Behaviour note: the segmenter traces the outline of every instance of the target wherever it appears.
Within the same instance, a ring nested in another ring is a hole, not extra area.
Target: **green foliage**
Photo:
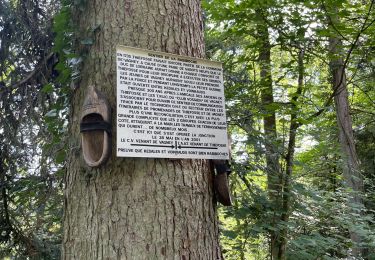
[[[207,57],[223,61],[228,123],[233,139],[233,173],[230,178],[235,199],[233,208],[219,208],[223,253],[227,259],[269,259],[271,237],[276,234],[287,242],[286,259],[337,259],[351,257],[354,246],[350,238],[350,231],[355,230],[365,238],[359,246],[368,249],[368,260],[375,256],[374,214],[375,208],[375,128],[374,123],[375,29],[372,3],[357,1],[296,1],[204,0],[203,5],[206,16],[206,41]],[[91,26],[82,32],[75,32],[72,23],[72,8],[77,16],[85,9],[86,0],[64,0],[59,4],[48,2],[27,0],[23,1],[0,1],[0,230],[0,257],[39,259],[56,259],[60,255],[62,204],[62,180],[66,159],[66,133],[71,95],[80,79],[80,72],[86,50],[95,42],[95,35],[101,28],[100,24]],[[341,162],[343,158],[338,142],[336,120],[333,106],[329,62],[333,55],[328,50],[328,37],[339,35],[344,44],[340,58],[345,60],[355,137],[365,183],[364,206],[351,203],[352,191],[344,185]],[[264,103],[262,94],[267,87],[261,72],[265,65],[270,65],[274,102]],[[271,138],[264,134],[264,118],[274,114],[276,118],[276,134]],[[267,146],[276,152],[281,172],[271,172],[266,156]],[[271,64],[260,63],[260,55],[265,49],[265,32],[269,34]],[[296,134],[296,143],[290,147],[290,138],[294,130]],[[276,178],[280,187],[270,185],[271,177]],[[79,49],[82,56],[76,54],[74,49]]]
[[[57,259],[60,255],[62,207],[62,179],[65,165],[66,149],[65,141],[71,91],[70,86],[71,76],[79,66],[78,58],[72,54],[73,31],[70,21],[70,4],[67,0],[60,5],[54,2],[17,1],[19,2],[1,1],[0,16],[1,53],[0,58],[0,157],[0,186],[1,190],[0,201],[0,234],[0,258],[6,257],[34,259]]]
[[[287,246],[286,259],[336,259],[351,256],[353,245],[349,235],[349,230],[356,230],[366,238],[359,247],[368,248],[369,256],[374,252],[373,194],[374,180],[374,145],[373,131],[374,91],[373,87],[374,66],[373,57],[374,14],[370,9],[373,5],[355,1],[302,2],[298,1],[233,1],[207,0],[202,3],[206,13],[206,40],[207,56],[223,62],[228,121],[233,140],[234,173],[231,179],[236,199],[235,206],[221,211],[222,239],[227,259],[269,259],[271,234],[286,234]],[[327,48],[328,37],[338,34],[343,38],[350,96],[358,152],[361,159],[366,188],[365,193],[366,208],[348,202],[353,193],[344,187],[341,164],[342,156],[338,141],[336,119],[331,100],[331,79],[328,61],[331,57]],[[264,88],[260,73],[259,55],[263,47],[258,29],[266,27],[270,35],[273,95],[274,103],[262,104],[261,93]],[[281,193],[268,187],[266,155],[265,145],[274,147],[280,157],[282,175],[280,184],[290,191]],[[296,115],[298,126],[292,174],[286,184],[286,167],[292,114]],[[263,116],[276,114],[277,138],[271,139],[264,136]],[[286,212],[281,204],[274,206],[269,192],[276,192],[279,198],[288,197],[290,205]],[[298,78],[301,73],[298,60],[303,49],[303,76],[302,89],[298,92]],[[285,214],[289,216],[287,221],[278,218]],[[339,17],[339,21],[334,20],[335,15]]]

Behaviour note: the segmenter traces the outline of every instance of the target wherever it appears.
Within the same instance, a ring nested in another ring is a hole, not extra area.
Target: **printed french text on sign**
[[[199,59],[127,47],[119,46],[116,53],[117,69],[117,156],[124,157],[177,158],[216,159],[229,159],[228,151],[227,134],[223,85],[222,67],[220,63]]]

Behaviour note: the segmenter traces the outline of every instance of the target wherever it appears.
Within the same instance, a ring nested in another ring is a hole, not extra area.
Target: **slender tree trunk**
[[[304,50],[305,49],[301,48],[298,54],[298,84],[296,92],[293,95],[291,99],[291,116],[289,132],[289,136],[288,147],[286,157],[286,171],[284,181],[283,198],[281,219],[285,224],[289,219],[290,215],[291,187],[290,179],[293,173],[294,159],[295,149],[297,130],[300,125],[297,120],[298,114],[298,109],[297,102],[302,92],[303,87],[304,83]],[[285,227],[281,229],[280,234],[281,240],[279,252],[279,259],[285,259],[286,254],[286,250],[288,230]]]
[[[116,140],[113,140],[112,157],[106,165],[97,169],[88,168],[83,162],[80,144],[79,121],[84,94],[89,85],[94,85],[107,96],[112,107],[116,107],[115,95],[116,85],[115,46],[119,44],[198,57],[204,57],[204,48],[200,2],[196,0],[173,1],[169,0],[125,0],[121,1],[107,0],[89,0],[82,11],[74,14],[75,24],[79,26],[81,41],[89,28],[100,26],[95,32],[93,45],[86,49],[82,49],[86,57],[82,71],[80,85],[74,96],[71,118],[70,145],[71,149],[66,177],[63,255],[63,259],[222,259],[218,242],[218,229],[216,212],[213,200],[212,177],[208,162],[204,160],[176,160],[160,159],[116,158],[115,153]],[[116,126],[114,117],[111,122]]]
[[[6,182],[6,172],[3,166],[3,162],[6,161],[3,157],[2,151],[0,151],[0,210],[0,227],[2,231],[2,241],[6,241],[9,239],[12,228],[10,220],[8,205],[7,183]],[[4,150],[5,146],[0,144]],[[1,138],[2,136],[3,135],[0,135]]]
[[[355,146],[353,133],[352,122],[350,111],[346,78],[344,65],[344,61],[340,53],[342,49],[342,43],[337,37],[331,37],[329,40],[330,53],[331,57],[330,65],[333,81],[332,86],[335,93],[334,99],[336,112],[336,116],[339,134],[339,138],[342,154],[343,177],[345,185],[352,190],[349,202],[349,207],[353,208],[353,204],[357,204],[357,206],[364,205],[361,196],[361,192],[363,192],[363,178],[360,172],[360,166]],[[351,239],[354,243],[353,252],[355,256],[359,256],[365,252],[358,245],[363,238],[358,234],[356,230],[349,230]]]
[[[344,185],[351,190],[348,206],[355,214],[361,213],[354,209],[363,205],[361,194],[364,190],[363,178],[360,172],[360,164],[355,147],[353,131],[352,120],[350,113],[350,107],[348,97],[347,83],[345,69],[346,64],[343,57],[343,48],[341,36],[337,35],[335,28],[329,38],[329,43],[330,67],[332,78],[332,87],[333,91],[340,146],[341,146],[341,154]],[[355,229],[348,230],[353,244],[353,253],[354,257],[365,256],[366,249],[360,248],[359,244],[363,239]],[[338,6],[335,6],[335,3],[331,3],[324,7],[327,13],[327,24],[332,27],[336,24],[340,24],[340,19],[337,13]]]
[[[273,230],[270,231],[271,249],[271,253],[272,259],[278,259],[281,240],[280,234],[277,230],[277,225],[280,218],[278,210],[281,202],[282,178],[280,172],[279,154],[276,147],[275,143],[277,139],[276,120],[275,111],[267,107],[274,102],[273,97],[272,77],[271,68],[271,46],[269,40],[269,35],[267,26],[261,17],[259,17],[257,26],[258,38],[260,44],[259,51],[260,76],[261,84],[261,100],[264,108],[263,125],[265,136],[265,145],[266,155],[268,192],[274,214],[272,222]]]

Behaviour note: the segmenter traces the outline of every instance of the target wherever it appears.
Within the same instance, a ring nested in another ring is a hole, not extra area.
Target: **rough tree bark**
[[[352,123],[352,119],[350,113],[350,108],[349,103],[346,77],[345,73],[344,60],[341,53],[342,47],[342,43],[340,39],[336,37],[330,37],[329,42],[331,60],[330,61],[330,68],[332,75],[332,87],[335,94],[334,99],[339,136],[339,139],[341,148],[343,177],[345,185],[352,190],[349,201],[349,207],[353,207],[354,203],[358,206],[364,205],[361,195],[364,189],[363,182],[363,177],[360,171],[360,165],[355,146]],[[358,247],[362,239],[356,230],[349,230],[351,239],[354,243],[353,250],[353,255],[358,256],[365,254],[365,249]]]
[[[79,121],[84,94],[89,85],[93,85],[107,96],[113,109],[116,107],[116,83],[115,46],[119,44],[197,57],[204,57],[204,44],[200,0],[183,0],[179,1],[167,0],[94,0],[87,1],[83,9],[72,14],[82,39],[87,36],[89,29],[96,27],[93,45],[79,50],[86,55],[81,73],[81,81],[74,95],[72,106],[68,167],[66,176],[63,254],[63,259],[222,259],[218,242],[218,227],[215,207],[213,199],[212,176],[207,160],[184,160],[119,158],[115,157],[115,144],[112,149],[113,154],[107,164],[97,169],[88,168],[83,162],[80,145]],[[117,135],[113,133],[113,144]],[[111,122],[116,126],[114,117]]]

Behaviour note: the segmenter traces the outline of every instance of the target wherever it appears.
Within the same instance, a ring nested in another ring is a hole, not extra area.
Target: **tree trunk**
[[[204,47],[200,1],[196,0],[173,1],[169,0],[125,0],[121,1],[107,0],[87,1],[83,9],[73,14],[73,18],[79,29],[79,42],[87,36],[88,28],[100,26],[98,30],[94,30],[94,45],[80,49],[86,57],[81,73],[82,79],[73,99],[71,119],[70,142],[70,151],[66,176],[63,254],[63,259],[222,259],[218,242],[218,225],[214,201],[211,169],[207,160],[184,160],[121,158],[115,157],[116,127],[113,127],[112,139],[113,143],[111,159],[102,167],[93,169],[86,166],[83,160],[80,144],[79,121],[84,95],[89,85],[93,85],[107,96],[112,107],[116,108],[116,85],[115,48],[118,44],[197,57],[204,57]],[[112,126],[116,125],[113,117]]]
[[[262,104],[264,109],[263,114],[263,123],[265,138],[266,162],[267,166],[266,168],[267,174],[268,192],[274,214],[272,222],[273,230],[270,231],[271,248],[271,253],[272,259],[278,259],[279,255],[279,250],[281,246],[281,241],[280,234],[277,230],[277,225],[280,218],[279,209],[281,202],[282,178],[280,172],[279,154],[275,143],[277,139],[276,120],[275,111],[269,108],[269,105],[273,104],[273,93],[271,67],[271,46],[269,40],[269,35],[267,26],[261,17],[259,17],[257,26],[258,38],[260,44],[259,53],[260,74],[261,84],[261,96]],[[262,12],[259,9],[257,13]]]
[[[336,116],[339,134],[339,138],[341,149],[343,172],[343,177],[345,185],[352,190],[349,201],[349,207],[354,209],[353,207],[354,203],[358,206],[364,205],[360,194],[363,192],[363,178],[360,172],[359,160],[357,154],[354,141],[352,123],[352,119],[350,113],[344,61],[340,54],[342,49],[342,43],[337,37],[330,37],[329,42],[330,52],[331,56],[330,67],[333,79],[332,87],[335,94],[334,99],[336,112]],[[355,256],[359,256],[365,252],[357,246],[363,238],[354,230],[349,230],[351,239],[354,244],[353,249],[353,253]]]
[[[291,212],[290,204],[291,202],[291,184],[290,180],[293,172],[294,161],[295,147],[296,141],[297,131],[300,125],[297,120],[298,118],[298,104],[297,106],[298,99],[301,95],[303,89],[304,81],[304,48],[301,47],[298,54],[298,84],[296,92],[293,95],[291,99],[291,107],[289,135],[288,147],[286,157],[286,171],[284,180],[282,201],[283,199],[282,208],[281,220],[285,223],[289,221],[289,219]],[[286,255],[286,248],[287,242],[288,230],[285,225],[280,232],[280,237],[281,241],[279,251],[279,259],[285,259]]]

